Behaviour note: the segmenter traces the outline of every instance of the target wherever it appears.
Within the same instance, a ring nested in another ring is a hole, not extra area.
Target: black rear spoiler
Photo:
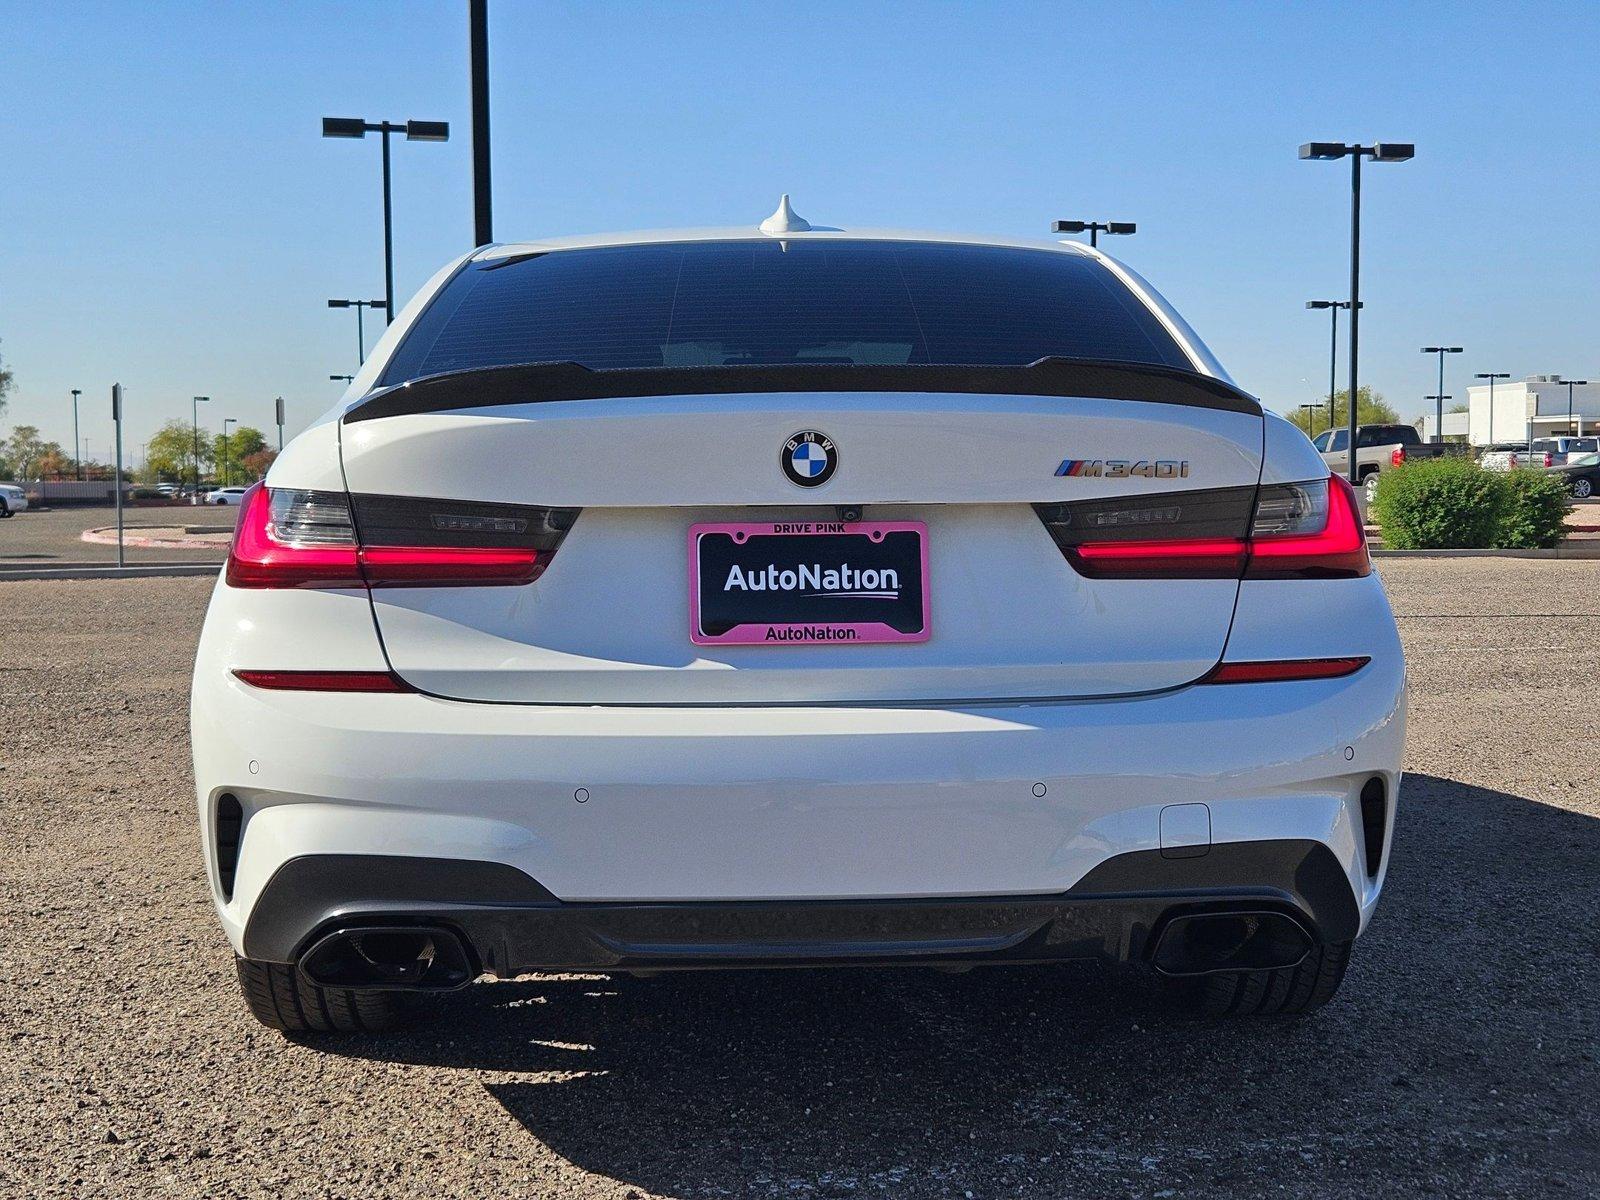
[[[427,376],[369,393],[343,415],[346,423],[386,417],[543,402],[664,396],[793,392],[909,392],[1084,397],[1170,404],[1260,415],[1258,400],[1221,379],[1167,366],[1048,357],[1024,366],[805,364],[629,368],[593,370],[575,362],[555,362],[481,368]]]

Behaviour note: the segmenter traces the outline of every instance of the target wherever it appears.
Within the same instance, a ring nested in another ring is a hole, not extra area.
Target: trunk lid
[[[1263,434],[1260,412],[1092,397],[842,391],[640,396],[510,404],[346,419],[341,445],[347,488],[357,497],[397,497],[581,509],[544,573],[526,586],[374,587],[374,615],[393,669],[423,691],[460,700],[555,704],[672,705],[899,703],[1104,696],[1175,687],[1201,676],[1221,657],[1239,585],[1234,579],[1094,579],[1078,573],[1051,538],[1033,505],[1257,485]],[[863,521],[925,527],[926,638],[853,644],[698,643],[691,629],[692,526],[836,523],[842,508],[860,508]],[[834,462],[820,487],[797,486],[780,466],[791,438],[813,430],[830,440]],[[1129,473],[1090,464],[1148,464]]]

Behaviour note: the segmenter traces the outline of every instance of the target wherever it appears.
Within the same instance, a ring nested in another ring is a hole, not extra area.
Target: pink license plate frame
[[[777,521],[773,522],[703,523],[690,526],[687,541],[688,551],[691,642],[698,645],[809,645],[913,643],[930,639],[931,621],[927,526],[923,522],[903,521]],[[707,634],[701,630],[700,541],[705,534],[728,534],[741,541],[749,537],[824,536],[864,535],[870,538],[901,531],[916,532],[919,541],[922,629],[907,633],[883,622],[755,622],[738,625],[722,634]]]

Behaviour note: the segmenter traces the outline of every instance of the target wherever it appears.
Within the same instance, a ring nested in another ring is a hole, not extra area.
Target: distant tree
[[[1461,403],[1455,404],[1446,410],[1450,414],[1466,413],[1470,411],[1468,404]]]
[[[1382,395],[1373,391],[1369,385],[1359,387],[1356,414],[1358,424],[1393,424],[1399,421],[1397,411],[1385,401]],[[1299,409],[1287,417],[1311,437],[1329,427],[1328,408],[1324,402],[1315,409]],[[1347,425],[1349,415],[1348,388],[1335,393],[1333,425],[1341,427]]]
[[[3,358],[0,358],[0,415],[3,415],[6,410],[10,394],[15,384],[14,372],[4,364]]]
[[[148,466],[160,476],[167,477],[176,482],[184,482],[192,478],[194,470],[194,443],[192,425],[179,419],[173,419],[165,423],[150,440],[146,449]],[[202,476],[209,468],[213,446],[207,439],[200,439],[200,471]]]
[[[225,440],[219,433],[214,441],[212,449],[212,462],[218,471],[226,470],[228,478],[221,480],[223,486],[244,482],[245,470],[241,462],[244,458],[265,448],[266,442],[261,430],[246,426],[240,426],[232,431]]]
[[[76,476],[76,463],[71,459],[57,446],[51,445],[35,459],[32,474],[41,479],[58,480]]]
[[[40,438],[37,427],[29,425],[17,425],[0,446],[0,451],[8,461],[16,479],[36,478],[36,465],[41,456],[52,450],[59,452],[61,447]]]
[[[278,451],[264,448],[247,455],[240,461],[250,483],[263,478],[272,464],[278,456]]]

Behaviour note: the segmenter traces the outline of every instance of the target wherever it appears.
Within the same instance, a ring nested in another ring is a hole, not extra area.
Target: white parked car
[[[343,406],[295,440],[248,496],[198,646],[191,713],[198,806],[211,892],[250,1008],[265,1025],[295,1031],[377,1029],[396,1019],[406,992],[458,988],[483,975],[819,964],[987,964],[1091,958],[1150,965],[1212,1013],[1302,1013],[1329,1000],[1382,891],[1400,779],[1406,695],[1400,642],[1348,488],[1296,429],[1238,388],[1179,316],[1130,270],[1084,245],[808,228],[785,209],[759,228],[559,239],[479,248],[440,271],[378,344]]]
[[[238,506],[249,489],[245,487],[230,486],[208,491],[204,497],[204,503],[208,505],[225,505]]]
[[[0,518],[5,518],[27,510],[29,506],[27,493],[18,485],[0,483]]]

